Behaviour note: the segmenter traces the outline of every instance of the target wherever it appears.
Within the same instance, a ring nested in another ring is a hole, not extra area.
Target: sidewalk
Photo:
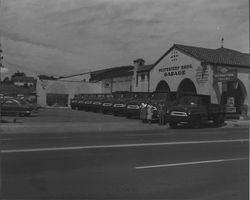
[[[156,123],[150,124],[145,124],[139,121],[135,121],[133,122],[127,122],[123,123],[119,122],[109,122],[101,123],[95,122],[91,123],[77,122],[67,122],[59,123],[61,122],[51,123],[36,123],[32,124],[16,123],[4,123],[0,124],[0,132],[4,134],[5,133],[47,133],[45,132],[53,133],[57,133],[84,132],[93,132],[97,131],[102,132],[115,131],[119,130],[120,131],[129,131],[146,130],[165,129],[169,127],[167,126],[158,126],[160,125]]]
[[[149,124],[145,124],[138,120],[131,122],[95,122],[91,123],[81,122],[57,122],[37,123],[39,122],[33,123],[0,123],[0,133],[21,133],[59,133],[82,132],[100,132],[125,131],[151,130],[168,129],[169,125],[161,126],[157,123]],[[226,120],[226,125],[221,128],[249,128],[249,120]]]

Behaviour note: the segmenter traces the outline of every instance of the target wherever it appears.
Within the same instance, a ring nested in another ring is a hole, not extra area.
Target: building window
[[[141,77],[141,81],[144,81],[145,79],[145,74],[142,74]]]

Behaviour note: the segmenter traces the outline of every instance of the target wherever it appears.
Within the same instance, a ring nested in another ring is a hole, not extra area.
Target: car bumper
[[[195,116],[187,115],[189,116],[179,116],[167,115],[166,120],[172,122],[180,123],[182,122],[187,123],[191,123],[195,121],[196,120]]]
[[[113,107],[113,112],[117,114],[124,114],[125,113],[125,109],[127,108],[123,107]]]
[[[128,115],[135,116],[140,116],[140,109],[126,109],[125,113]]]

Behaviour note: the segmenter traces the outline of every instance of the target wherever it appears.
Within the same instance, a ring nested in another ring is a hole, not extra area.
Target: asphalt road
[[[96,132],[53,134],[7,134],[1,135],[1,169],[2,189],[1,194],[3,199],[144,199],[217,199],[248,200],[249,182],[249,137],[247,128],[210,128],[206,129],[155,130],[102,132]]]

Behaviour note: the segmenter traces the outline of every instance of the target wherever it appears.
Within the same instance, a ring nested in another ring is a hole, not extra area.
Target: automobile
[[[112,113],[112,110],[113,100],[115,97],[115,95],[113,94],[106,94],[104,98],[101,105],[100,110],[103,114]]]
[[[170,128],[176,128],[179,124],[183,123],[187,123],[192,125],[193,127],[198,128],[199,128],[202,121],[206,121],[213,120],[213,122],[216,126],[220,126],[225,123],[224,122],[225,114],[225,109],[223,105],[211,103],[211,97],[208,95],[194,95],[189,94],[185,95],[182,95],[182,96],[179,100],[177,105],[173,106],[169,109],[167,111],[167,116],[168,114]]]
[[[90,111],[92,107],[92,103],[93,101],[97,96],[97,94],[88,94],[88,98],[87,96],[84,100],[83,106],[83,110],[88,111]]]
[[[127,93],[121,94],[122,95],[118,98],[114,100],[113,105],[113,115],[117,116],[120,115],[124,115],[125,113],[126,107],[128,102],[132,100],[135,94],[136,93],[131,92]]]
[[[87,99],[89,95],[90,94],[80,94],[78,100],[77,98],[76,109],[80,110],[84,110],[84,105],[85,107],[84,103],[85,99]]]
[[[125,114],[127,118],[134,117],[138,117],[140,116],[140,112],[143,104],[147,103],[150,99],[152,95],[152,93],[146,92],[137,92],[139,93],[135,93],[133,99],[129,101],[128,102],[125,110]]]
[[[78,109],[78,100],[80,99],[80,95],[78,94],[74,95],[75,96],[71,99],[70,100],[70,105],[72,109]]]
[[[117,101],[117,100],[122,98],[123,94],[130,93],[126,91],[116,91],[118,92],[114,92],[110,95],[104,99],[101,107],[101,112],[105,114],[109,113],[113,114],[113,106],[115,101]]]
[[[102,104],[104,100],[104,98],[105,100],[107,96],[111,94],[98,94],[97,93],[96,98],[93,99],[91,107],[91,110],[95,112],[100,112]]]
[[[25,103],[13,98],[8,98],[10,99],[3,99],[3,101],[1,101],[1,115],[6,115],[23,116],[30,116],[33,110],[33,109],[29,104]]]

